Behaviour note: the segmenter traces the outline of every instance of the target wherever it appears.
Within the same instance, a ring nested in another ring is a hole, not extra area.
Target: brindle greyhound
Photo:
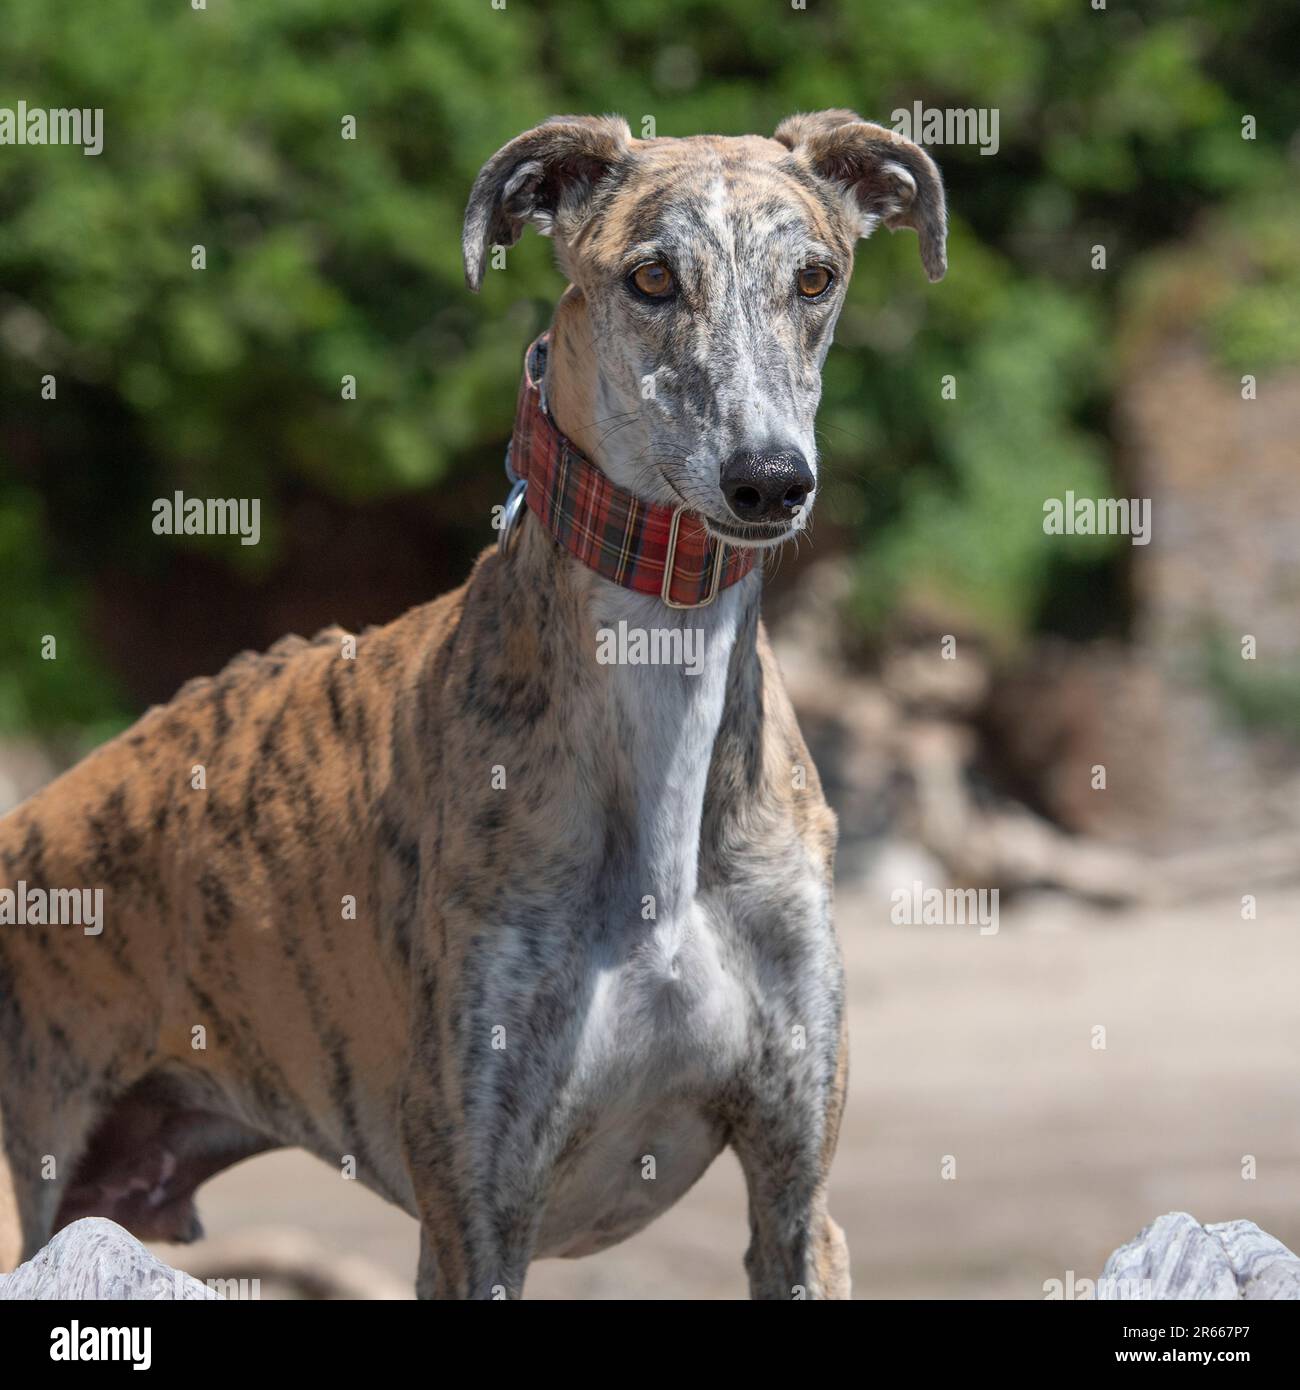
[[[510,459],[519,479],[506,542],[481,557],[466,586],[377,630],[288,639],[185,688],[0,822],[7,913],[0,928],[0,1269],[8,1269],[78,1215],[110,1215],[143,1237],[195,1238],[194,1189],[209,1175],[258,1150],[300,1144],[409,1211],[422,1225],[418,1292],[435,1297],[517,1297],[534,1256],[588,1254],[631,1235],[675,1202],[729,1144],[745,1171],[750,1205],[749,1283],[756,1298],[847,1297],[849,1255],[826,1198],[846,1082],[842,971],[830,914],[834,826],[762,630],[755,555],[791,537],[813,506],[819,377],[860,238],[880,224],[915,228],[930,278],[945,270],[945,206],[939,173],[923,151],[845,110],[789,118],[773,138],[633,139],[621,118],[558,117],[516,138],[489,160],[472,189],[463,236],[468,284],[478,289],[490,246],[514,244],[526,222],[553,236],[568,280],[548,338],[530,353]],[[704,659],[697,669],[601,661],[603,631],[685,633],[702,633]],[[49,923],[37,900],[72,886],[105,890],[102,934]]]

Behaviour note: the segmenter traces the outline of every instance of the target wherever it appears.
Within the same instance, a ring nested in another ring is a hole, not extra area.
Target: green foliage
[[[526,237],[474,303],[460,276],[459,225],[467,190],[482,160],[513,135],[555,112],[620,110],[638,133],[649,116],[660,134],[768,132],[791,110],[845,105],[888,124],[896,107],[996,107],[1000,114],[1000,153],[938,148],[954,215],[948,281],[926,285],[910,233],[866,244],[826,379],[822,442],[831,483],[822,509],[847,525],[860,554],[860,617],[873,628],[916,599],[953,609],[1007,643],[1030,631],[1053,583],[1041,527],[1043,497],[1106,488],[1108,341],[1120,292],[1150,254],[1180,239],[1203,207],[1227,209],[1280,188],[1296,110],[1285,54],[1295,49],[1296,20],[1264,0],[1165,0],[1095,12],[1082,0],[1011,0],[993,10],[961,0],[917,0],[883,9],[864,0],[810,0],[805,10],[777,0],[507,0],[278,0],[273,4],[100,1],[84,12],[38,0],[6,0],[0,105],[103,107],[106,145],[95,159],[67,147],[0,147],[0,567],[0,727],[80,722],[121,707],[95,662],[33,662],[33,633],[83,631],[87,581],[107,564],[164,574],[163,543],[148,534],[149,499],[174,492],[262,497],[266,542],[229,563],[276,565],[275,498],[294,482],[352,501],[444,489],[497,456],[510,423],[520,352],[563,286],[543,242]],[[1256,289],[1219,309],[1215,329],[1234,361],[1240,344],[1268,334],[1274,362],[1295,357],[1297,259],[1292,236]],[[1110,271],[1089,268],[1094,243],[1109,247]],[[43,374],[57,376],[58,401],[39,399]],[[1241,140],[1241,114],[1257,117],[1258,139]],[[357,377],[357,401],[340,399],[344,374]],[[941,399],[943,376],[956,377],[956,400]],[[207,269],[191,268],[193,246],[206,247]],[[341,139],[343,117],[356,117],[357,139]]]
[[[59,574],[44,545],[43,500],[35,491],[7,483],[0,486],[0,572],[5,580],[0,653],[0,729],[11,730],[74,724],[82,729],[100,727],[112,732],[111,712],[119,705],[119,693],[79,636],[84,630],[84,609],[77,587]]]

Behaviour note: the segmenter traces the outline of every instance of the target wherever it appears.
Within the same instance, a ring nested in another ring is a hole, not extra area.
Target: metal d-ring
[[[508,554],[524,508],[527,480],[518,477],[512,466],[512,446],[506,450],[505,467],[506,474],[511,483],[511,487],[504,505],[501,528],[498,535],[498,553]]]
[[[724,543],[718,541],[713,560],[710,587],[706,597],[692,604],[678,603],[670,596],[675,563],[681,517],[686,508],[684,503],[675,509],[671,519],[668,545],[664,563],[664,574],[661,589],[661,599],[668,607],[676,609],[689,609],[706,607],[713,603],[719,591],[723,565]]]

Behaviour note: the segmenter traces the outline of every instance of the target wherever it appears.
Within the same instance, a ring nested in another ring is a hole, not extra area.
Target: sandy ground
[[[1185,1209],[1204,1222],[1245,1216],[1300,1251],[1300,890],[1260,896],[1258,921],[1242,921],[1237,896],[1160,913],[1109,914],[1046,898],[1003,911],[998,935],[981,937],[974,928],[890,925],[887,894],[860,889],[840,894],[837,912],[849,972],[852,1060],[849,1103],[832,1185],[832,1210],[849,1235],[856,1297],[1042,1297],[1048,1279],[1096,1277],[1108,1252],[1166,1210]],[[622,1246],[584,1261],[540,1261],[531,1270],[526,1295],[536,1298],[723,1298],[744,1296],[745,1207],[739,1169],[728,1154],[663,1220]],[[338,1253],[365,1257],[407,1283],[416,1269],[416,1223],[315,1160],[297,1151],[251,1160],[208,1184],[198,1201],[210,1236],[263,1226],[301,1226]],[[167,1259],[184,1268],[187,1251],[158,1246]],[[1254,1155],[1257,1178],[1242,1178],[1246,1155]],[[1105,1027],[1105,1050],[1093,1046],[1096,1026]],[[941,1175],[948,1155],[955,1159],[955,1178]]]

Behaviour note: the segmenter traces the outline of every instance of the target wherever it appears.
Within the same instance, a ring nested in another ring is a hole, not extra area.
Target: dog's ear
[[[861,219],[860,235],[868,236],[881,221],[892,230],[906,225],[919,233],[921,261],[931,282],[939,280],[945,274],[947,222],[945,198],[940,172],[931,158],[918,146],[887,129],[865,121],[848,109],[793,115],[779,125],[773,137],[803,159],[815,174],[840,188],[851,199]]]
[[[509,142],[483,166],[473,185],[466,211],[462,241],[466,281],[475,292],[480,288],[488,249],[492,245],[512,246],[520,237],[525,222],[531,222],[544,235],[551,235],[557,221],[579,213],[601,178],[628,153],[632,136],[624,118],[613,116],[556,116]]]

